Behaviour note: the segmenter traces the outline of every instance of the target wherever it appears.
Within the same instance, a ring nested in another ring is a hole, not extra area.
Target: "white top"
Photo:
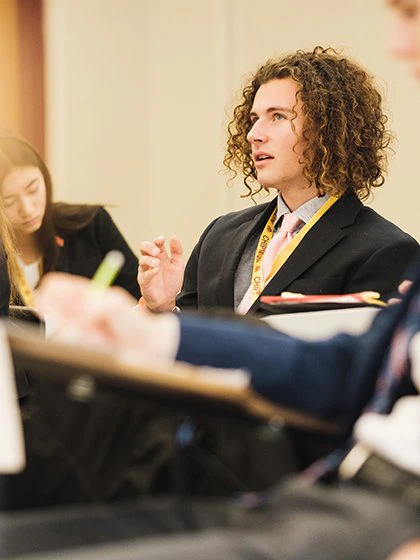
[[[26,279],[30,287],[33,289],[36,287],[40,279],[40,259],[29,264],[25,264],[22,259],[18,255],[18,261],[21,267],[24,272]]]

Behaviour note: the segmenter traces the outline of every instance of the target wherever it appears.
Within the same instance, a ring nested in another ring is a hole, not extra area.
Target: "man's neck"
[[[318,195],[317,189],[314,185],[309,187],[297,188],[283,188],[278,190],[283,200],[291,212],[295,211],[299,207]]]

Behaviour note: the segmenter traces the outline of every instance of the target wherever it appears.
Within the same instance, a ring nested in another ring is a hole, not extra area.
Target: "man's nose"
[[[252,144],[258,142],[264,142],[268,139],[264,124],[258,119],[253,125],[247,135],[247,141]]]

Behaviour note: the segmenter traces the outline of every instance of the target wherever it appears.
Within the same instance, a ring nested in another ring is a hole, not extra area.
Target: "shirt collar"
[[[303,223],[307,223],[329,198],[328,194],[320,197],[316,196],[303,204],[299,207],[293,212]],[[283,215],[290,212],[288,207],[282,198],[279,192],[277,199],[277,214],[276,227],[279,220]]]

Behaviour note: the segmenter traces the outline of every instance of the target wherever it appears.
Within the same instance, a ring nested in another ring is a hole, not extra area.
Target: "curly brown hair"
[[[224,164],[234,177],[241,171],[244,176],[244,183],[248,191],[243,197],[253,196],[264,188],[252,186],[257,177],[251,154],[251,146],[247,139],[247,135],[252,126],[250,115],[255,96],[260,86],[274,79],[293,78],[298,84],[296,103],[300,97],[304,118],[302,136],[307,142],[303,154],[303,172],[309,183],[316,185],[319,194],[340,194],[352,189],[362,201],[371,194],[372,188],[381,186],[384,182],[384,175],[387,165],[387,152],[393,136],[386,127],[388,119],[382,108],[382,96],[375,85],[373,78],[367,71],[332,48],[325,49],[318,46],[311,52],[301,51],[268,61],[257,70],[243,90],[240,104],[234,108],[233,117],[228,126],[227,150],[224,159]]]

